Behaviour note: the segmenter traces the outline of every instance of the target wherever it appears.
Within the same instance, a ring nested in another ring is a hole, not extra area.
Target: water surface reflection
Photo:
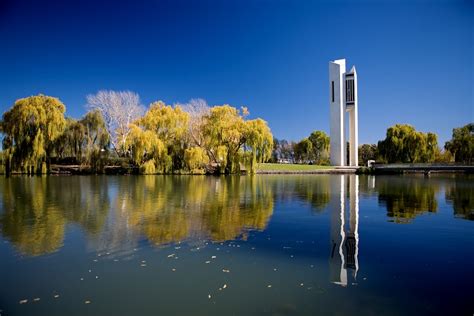
[[[443,190],[446,202],[452,205],[454,216],[474,221],[474,187],[469,177],[430,178],[416,177],[383,177],[335,176],[325,175],[320,176],[268,176],[242,177],[168,176],[112,177],[15,177],[1,180],[1,196],[0,222],[2,235],[13,244],[20,253],[33,256],[55,252],[63,246],[66,227],[71,224],[79,226],[87,236],[89,247],[97,251],[131,251],[143,237],[151,244],[157,246],[189,240],[201,240],[222,241],[246,238],[247,233],[252,230],[265,230],[272,216],[275,203],[299,201],[309,204],[314,213],[331,211],[331,240],[332,245],[331,260],[340,260],[344,270],[349,267],[357,272],[357,261],[359,194],[376,196],[380,205],[386,208],[388,220],[398,223],[408,223],[418,216],[427,213],[435,213],[438,208],[439,193]],[[335,259],[334,253],[344,253],[344,258]],[[341,276],[337,282],[347,283],[346,278]]]
[[[351,175],[270,175],[249,177],[164,176],[18,177],[0,179],[0,308],[8,315],[135,315],[177,314],[216,315],[234,313],[238,315],[281,315],[350,314],[354,312],[377,315],[461,314],[474,308],[468,298],[474,278],[466,274],[474,260],[473,207],[474,203],[473,178],[469,176],[375,176],[367,177]],[[18,304],[27,298],[28,303]]]

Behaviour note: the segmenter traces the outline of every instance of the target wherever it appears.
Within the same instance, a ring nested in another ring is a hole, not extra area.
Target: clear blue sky
[[[85,96],[100,89],[131,90],[138,93],[145,105],[159,99],[171,104],[199,97],[207,100],[211,105],[228,103],[235,106],[247,105],[253,117],[261,117],[268,121],[276,138],[299,140],[317,128],[329,132],[328,61],[345,57],[349,66],[356,64],[359,77],[359,111],[360,143],[373,143],[384,137],[386,128],[396,123],[408,123],[423,131],[435,131],[439,136],[441,146],[450,137],[452,128],[474,121],[473,79],[474,67],[474,1],[327,1],[323,2],[283,1],[93,1],[89,0],[47,1],[0,0],[0,110],[5,111],[19,98],[40,93],[59,97],[67,107],[67,115],[80,118],[85,112]]]

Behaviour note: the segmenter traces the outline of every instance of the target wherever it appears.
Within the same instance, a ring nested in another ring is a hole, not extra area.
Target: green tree
[[[28,172],[44,172],[49,161],[54,148],[54,142],[62,133],[66,123],[64,116],[65,110],[64,104],[57,98],[42,95],[38,95],[17,100],[12,108],[3,114],[2,130],[5,135],[3,143],[3,147],[6,151],[8,158],[8,169],[10,169],[10,163],[13,170],[22,170]]]
[[[466,164],[474,164],[474,123],[470,123],[462,127],[453,129],[452,138],[451,140],[445,143],[445,149],[450,151],[454,156],[455,161]]]
[[[312,156],[315,161],[315,164],[322,165],[329,165],[329,152],[330,138],[325,132],[321,131],[313,131],[308,138],[312,145]]]
[[[85,135],[85,129],[83,125],[78,121],[72,118],[67,118],[64,130],[62,134],[56,139],[55,144],[56,154],[59,158],[74,157],[78,164],[82,159],[82,154],[84,145]]]
[[[436,134],[416,131],[414,127],[410,125],[397,124],[387,129],[386,138],[378,143],[379,153],[383,159],[390,163],[394,163],[398,162],[405,163],[430,162],[434,161],[436,154],[439,150],[437,146],[437,138]]]
[[[368,159],[369,160],[376,160],[378,153],[378,149],[376,144],[364,144],[361,146],[359,146],[359,152],[358,150],[359,158],[359,165],[366,166],[367,166]]]
[[[102,114],[97,110],[92,110],[85,115],[81,120],[77,121],[71,118],[66,118],[66,126],[63,133],[55,140],[56,155],[60,158],[69,158],[74,157],[77,163],[89,165],[93,171],[102,171],[107,157],[110,140]]]
[[[84,140],[83,144],[84,162],[90,166],[94,172],[101,171],[105,165],[105,161],[108,156],[108,150],[110,143],[110,137],[106,127],[105,121],[100,111],[96,110],[92,110],[87,113],[80,122],[84,129]]]
[[[309,162],[314,159],[313,152],[313,147],[312,143],[308,138],[304,138],[304,139],[294,145],[294,155],[296,160],[301,163],[305,163]]]

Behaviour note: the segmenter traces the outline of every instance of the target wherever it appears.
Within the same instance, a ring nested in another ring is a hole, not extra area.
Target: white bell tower
[[[358,166],[358,107],[357,76],[355,66],[353,66],[349,72],[346,72],[346,63],[345,58],[329,62],[330,114],[330,161],[332,166]],[[349,162],[346,158],[346,135],[345,130],[346,112],[348,112],[349,148]]]

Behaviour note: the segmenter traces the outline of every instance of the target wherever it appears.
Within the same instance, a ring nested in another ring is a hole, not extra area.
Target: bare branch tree
[[[119,156],[126,156],[126,143],[130,130],[129,125],[143,114],[144,108],[140,102],[139,95],[130,91],[117,91],[101,90],[96,95],[87,95],[87,107],[91,109],[96,109],[101,112],[105,121],[108,132],[109,132],[112,145]]]
[[[199,147],[203,147],[205,145],[202,130],[203,125],[205,116],[210,113],[210,108],[205,100],[201,99],[191,99],[188,103],[184,104],[177,104],[186,112],[190,115],[188,131],[190,138],[192,144]]]

